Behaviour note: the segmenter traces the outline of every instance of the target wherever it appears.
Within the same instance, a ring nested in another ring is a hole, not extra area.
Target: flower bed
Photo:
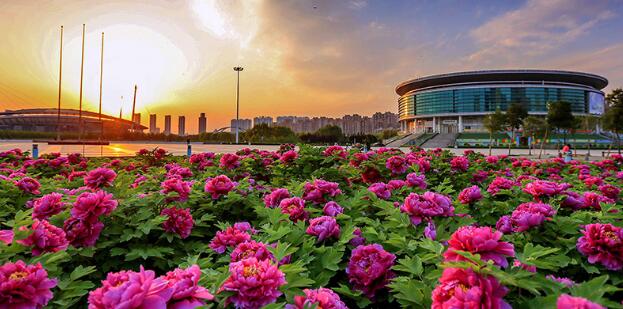
[[[441,150],[402,152],[388,148],[364,153],[335,146],[324,148],[283,146],[276,152],[244,149],[235,154],[201,153],[188,158],[171,156],[162,149],[142,150],[133,158],[118,160],[47,154],[35,160],[18,150],[0,153],[0,308],[72,308],[195,308],[201,306],[251,308],[306,308],[408,307],[457,308],[623,308],[623,235],[620,193],[622,157],[596,162],[533,161],[502,156],[488,157],[468,151],[460,157]]]

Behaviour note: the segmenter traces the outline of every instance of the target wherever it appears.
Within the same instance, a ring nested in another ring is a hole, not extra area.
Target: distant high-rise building
[[[185,128],[185,116],[179,116],[178,119],[178,135],[180,136],[184,136],[186,135]]]
[[[171,115],[165,115],[164,124],[164,134],[169,135],[171,134]]]
[[[149,132],[153,134],[155,134],[159,133],[159,129],[157,127],[157,115],[155,114],[150,114],[149,123]]]
[[[236,119],[232,119],[230,123],[230,132],[232,132],[232,133],[236,132],[236,127],[240,128],[239,129],[239,133],[250,129],[252,125],[252,123],[251,119],[240,119],[239,118],[238,123]]]
[[[254,127],[260,124],[267,124],[268,126],[272,126],[273,122],[273,118],[268,116],[258,116],[260,117],[255,117],[253,120],[253,125]]]
[[[205,117],[205,113],[201,113],[199,118],[198,121],[198,134],[205,133],[207,129],[207,118]]]

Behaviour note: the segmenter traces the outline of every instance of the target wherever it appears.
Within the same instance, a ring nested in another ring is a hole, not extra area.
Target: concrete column
[[[438,132],[437,128],[436,119],[437,118],[433,117],[432,124],[433,132]]]
[[[463,120],[462,116],[458,116],[458,132],[461,133],[463,132]]]

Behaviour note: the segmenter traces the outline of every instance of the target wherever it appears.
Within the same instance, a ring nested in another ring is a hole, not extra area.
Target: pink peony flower
[[[405,200],[404,204],[400,208],[401,211],[407,213],[410,217],[411,221],[414,225],[418,225],[424,218],[439,217],[449,217],[454,215],[454,209],[449,198],[438,193],[432,192],[426,192],[421,195],[412,192]]]
[[[75,247],[87,247],[94,246],[104,226],[104,224],[96,219],[93,221],[89,221],[89,219],[83,219],[71,217],[64,222],[63,229],[70,244]]]
[[[342,193],[340,189],[338,184],[334,182],[329,182],[321,179],[317,179],[312,182],[314,183],[306,182],[304,188],[303,199],[318,204],[322,204],[327,202],[326,197],[334,197]]]
[[[385,183],[374,183],[368,187],[368,191],[369,191],[375,194],[379,199],[388,200],[391,196],[391,190],[389,189]]]
[[[540,180],[536,180],[527,184],[523,190],[525,192],[532,195],[535,199],[539,199],[543,197],[549,197],[557,195],[561,193],[565,190],[571,186],[568,184],[560,184],[553,182]]]
[[[111,186],[117,175],[113,170],[106,168],[101,167],[90,171],[84,178],[84,185],[92,189],[96,189],[108,186]]]
[[[167,216],[167,220],[163,222],[163,227],[166,232],[175,233],[179,235],[183,239],[187,238],[191,233],[194,224],[190,209],[186,208],[180,208],[173,207],[169,208],[166,208],[161,211],[161,216]]]
[[[51,290],[57,285],[57,280],[48,278],[47,271],[38,263],[33,265],[29,265],[20,260],[14,263],[8,261],[0,267],[0,308],[44,308],[53,297]]]
[[[195,308],[205,306],[205,301],[213,300],[214,296],[209,291],[203,287],[199,286],[199,281],[202,273],[198,265],[193,265],[185,269],[178,268],[169,272],[161,278],[167,282],[168,287],[173,290],[171,298],[166,308],[171,309],[180,309]]]
[[[250,223],[244,222],[239,222],[223,231],[218,231],[215,236],[211,241],[209,245],[211,249],[220,254],[224,253],[227,247],[234,247],[243,242],[251,240],[251,236],[248,232],[254,233],[256,231],[251,228]]]
[[[343,213],[343,209],[340,205],[333,201],[328,201],[323,208],[323,214],[330,216],[335,217],[339,214]]]
[[[605,184],[598,187],[599,191],[606,197],[615,201],[618,200],[619,195],[621,190],[617,187],[610,184]]]
[[[128,271],[122,271],[115,273],[108,273],[106,280],[102,280],[102,287],[90,292],[88,297],[89,309],[120,308],[167,308],[167,303],[170,299],[175,289],[168,285],[167,281],[161,277],[156,279],[154,271],[149,270],[145,271],[141,265],[140,272]]]
[[[353,231],[353,236],[354,236],[349,242],[351,246],[357,247],[365,244],[366,240],[362,235],[361,229],[357,228]]]
[[[461,156],[459,157],[455,157],[451,160],[450,165],[451,163],[451,169],[457,171],[466,171],[469,167],[469,159],[465,157]]]
[[[238,167],[241,165],[241,161],[239,156],[235,154],[223,154],[220,159],[220,164],[218,165],[222,168],[230,170]]]
[[[463,226],[455,231],[448,242],[449,246],[448,250],[443,254],[446,261],[467,261],[464,257],[455,252],[458,250],[469,252],[473,254],[480,254],[482,261],[493,261],[495,265],[502,267],[508,267],[507,257],[514,257],[514,247],[511,243],[500,241],[503,235],[501,232],[492,230],[494,229],[487,227]]]
[[[284,199],[291,197],[291,196],[288,190],[284,188],[280,188],[272,191],[269,194],[265,195],[263,199],[266,206],[267,207],[271,208],[278,207],[281,201]]]
[[[557,309],[606,309],[606,307],[600,305],[592,302],[584,298],[580,297],[574,297],[567,294],[561,294],[557,301]]]
[[[293,150],[289,150],[282,154],[279,159],[283,164],[288,164],[294,162],[298,157],[298,156],[297,152]]]
[[[94,192],[84,192],[77,197],[71,210],[71,216],[77,218],[84,219],[90,221],[96,221],[102,215],[110,215],[114,209],[116,209],[118,202],[114,200],[112,194],[109,194],[102,190]]]
[[[304,309],[311,308],[317,306],[316,308],[329,309],[348,309],[344,302],[342,302],[338,294],[337,294],[330,289],[320,287],[322,288],[315,289],[317,290],[304,289],[305,296],[298,295],[294,297],[294,304],[290,304],[286,305],[286,309]]]
[[[191,189],[191,181],[184,181],[181,179],[176,177],[172,178],[166,180],[161,183],[162,190],[160,192],[165,195],[169,194],[169,193],[173,192],[177,193],[177,196],[171,196],[167,197],[167,201],[186,201],[190,195]]]
[[[43,253],[50,252],[56,252],[64,250],[68,247],[69,243],[63,230],[63,229],[57,227],[44,220],[34,219],[31,229],[32,233],[25,239],[18,241],[21,244],[27,246],[32,246],[32,252],[33,256],[37,256]]]
[[[583,195],[584,204],[581,208],[592,208],[597,210],[601,210],[601,203],[606,203],[608,204],[615,203],[615,201],[606,197],[590,191],[586,191]]]
[[[459,201],[463,204],[472,204],[482,199],[483,197],[480,188],[475,185],[470,187],[466,188],[459,193],[458,197]]]
[[[418,187],[423,190],[427,189],[427,185],[426,180],[424,175],[420,175],[416,173],[408,173],[406,177],[406,181],[408,186],[413,188]]]
[[[310,224],[306,231],[306,233],[310,235],[317,236],[318,241],[322,241],[328,238],[334,237],[335,238],[339,238],[340,232],[340,228],[336,221],[334,217],[328,216],[322,216],[310,220]]]
[[[347,158],[347,153],[343,147],[336,145],[328,147],[321,153],[326,157],[335,157],[345,159]]]
[[[389,281],[395,275],[391,270],[394,264],[395,255],[385,251],[381,245],[377,244],[363,245],[359,246],[353,250],[348,264],[346,270],[350,282],[354,289],[361,291],[369,298],[373,298],[377,291],[384,288]]]
[[[284,199],[280,202],[279,207],[281,208],[281,212],[289,215],[290,220],[296,222],[296,221],[305,220],[309,217],[309,213],[305,209],[305,200],[298,197],[294,197],[292,198],[288,198]]]
[[[486,171],[481,170],[477,171],[473,174],[471,179],[472,183],[478,183],[483,182],[488,178],[489,174],[487,171]]]
[[[4,243],[5,245],[9,245],[12,243],[14,238],[14,234],[13,230],[0,230],[0,242]]]
[[[252,240],[250,240],[238,244],[232,252],[230,256],[231,258],[231,262],[237,262],[250,257],[255,257],[258,261],[265,260],[274,260],[274,256],[269,250],[266,244]]]
[[[533,227],[541,225],[546,220],[550,219],[556,212],[550,205],[541,203],[531,202],[520,204],[512,213],[510,219],[514,232],[523,232]]]
[[[409,167],[409,163],[403,157],[399,156],[393,156],[389,158],[388,158],[386,162],[386,168],[390,170],[393,174],[397,175],[405,173]]]
[[[445,268],[439,281],[441,283],[432,291],[432,309],[459,308],[507,309],[511,309],[510,305],[504,301],[503,297],[507,294],[508,289],[503,286],[492,276],[488,276],[484,277],[476,273],[472,269],[450,268]]]
[[[598,263],[610,270],[617,271],[623,269],[623,229],[610,224],[604,224],[597,223],[586,225],[582,231],[583,236],[578,239],[576,246],[580,253],[588,257],[588,261],[592,264]]]
[[[487,193],[488,192],[493,195],[496,195],[499,191],[504,190],[508,190],[512,189],[513,186],[519,185],[515,182],[506,178],[500,177],[496,177],[492,182],[487,189]]]
[[[226,280],[221,288],[222,290],[235,292],[226,301],[233,302],[236,308],[260,308],[275,301],[283,293],[278,290],[282,285],[286,284],[285,275],[271,261],[267,260],[259,261],[253,257],[229,264],[230,277]]]
[[[41,187],[40,183],[36,180],[32,178],[28,177],[24,177],[15,183],[16,186],[22,191],[26,193],[33,194],[40,194],[39,188]]]
[[[45,195],[35,201],[33,205],[33,210],[32,217],[35,219],[39,219],[44,220],[63,211],[65,207],[65,203],[62,202],[63,195],[58,193],[51,193],[46,195]]]
[[[225,175],[220,175],[213,178],[207,180],[205,186],[204,190],[212,195],[212,199],[217,199],[222,196],[226,195],[236,187],[236,184],[230,180],[230,178]]]
[[[492,164],[497,164],[499,160],[497,156],[488,156],[485,158],[487,163]]]

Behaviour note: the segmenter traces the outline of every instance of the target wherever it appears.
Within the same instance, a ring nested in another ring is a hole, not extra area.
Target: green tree
[[[523,130],[523,137],[530,137],[533,141],[537,137],[544,137],[547,130],[547,123],[545,119],[540,117],[533,116],[529,116],[524,119],[522,124]],[[529,148],[529,155],[532,155],[531,150],[532,150],[532,146],[530,143]]]
[[[521,128],[523,121],[528,115],[527,109],[525,108],[523,104],[515,102],[511,104],[506,112],[507,124],[511,131],[511,137],[512,141],[509,143],[508,152],[509,156],[511,153],[511,146],[515,138],[515,132]]]
[[[564,134],[563,140],[566,144],[567,133],[575,127],[577,123],[574,118],[571,108],[571,103],[564,101],[556,101],[548,104],[547,122],[549,127],[559,130],[563,130]]]
[[[618,153],[621,154],[621,146],[620,135],[623,131],[623,89],[619,88],[612,90],[612,92],[606,96],[607,104],[605,113],[603,117],[603,123],[604,129],[608,130],[614,133],[617,144]]]
[[[507,121],[506,116],[501,110],[497,109],[496,112],[486,115],[484,119],[483,124],[489,133],[489,155],[492,154],[493,134],[498,132],[502,130],[506,125]]]

